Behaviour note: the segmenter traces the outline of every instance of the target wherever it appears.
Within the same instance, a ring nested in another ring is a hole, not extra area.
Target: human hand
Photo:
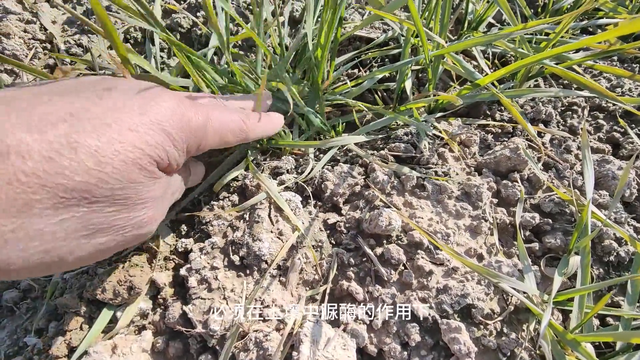
[[[140,243],[152,235],[172,204],[179,199],[185,189],[200,182],[205,174],[204,165],[191,158],[210,149],[227,147],[267,137],[276,133],[283,125],[283,115],[271,112],[253,112],[255,96],[219,97],[203,94],[173,92],[151,83],[107,77],[86,77],[24,88],[0,90],[0,250],[0,279],[20,279],[71,270],[101,260],[119,251]],[[269,108],[271,97],[265,94],[261,109]]]

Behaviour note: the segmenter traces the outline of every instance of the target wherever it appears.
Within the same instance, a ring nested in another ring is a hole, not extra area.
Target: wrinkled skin
[[[51,274],[74,269],[108,257],[117,252],[145,241],[154,232],[172,204],[182,195],[186,188],[198,184],[206,171],[202,164],[190,158],[211,149],[223,148],[271,136],[283,126],[283,115],[270,112],[254,112],[255,98],[248,96],[215,97],[207,94],[190,94],[171,91],[147,82],[111,77],[87,77],[48,83],[41,85],[0,91],[0,279],[18,279]],[[260,108],[267,109],[270,104],[270,97],[266,94]]]

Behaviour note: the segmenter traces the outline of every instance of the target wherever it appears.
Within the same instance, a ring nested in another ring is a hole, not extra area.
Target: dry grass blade
[[[629,134],[633,139],[636,144],[640,145],[640,140],[633,130],[632,131],[626,123],[626,122],[622,120],[619,116],[620,115],[616,115],[620,124]]]
[[[374,264],[379,273],[380,273],[385,281],[389,281],[389,274],[387,271],[381,264],[378,260],[376,256],[373,252],[364,242],[362,238],[358,235],[357,234],[356,239],[356,240],[363,250]]]
[[[304,182],[316,176],[328,162],[335,154],[339,149],[339,147],[335,147],[328,151],[306,176],[301,177],[300,182]]]
[[[269,268],[260,279],[249,296],[244,303],[245,313],[248,311],[248,306],[252,303],[262,286],[266,278],[285,255],[291,246],[303,231],[302,224],[293,213],[286,202],[279,193],[277,187],[267,178],[256,169],[252,161],[248,158],[247,162],[250,172],[263,186],[266,191],[283,211],[292,223],[296,226],[297,230],[294,234],[281,248]],[[227,341],[221,353],[220,360],[228,360],[230,356],[240,330],[240,325],[235,323],[229,333]]]
[[[289,351],[289,349],[293,343],[295,339],[295,336],[291,336],[285,345],[282,350],[282,358],[280,359],[284,360]],[[296,334],[300,328],[302,324],[303,318],[302,316],[298,316],[296,320],[292,333]]]
[[[296,255],[290,260],[288,267],[285,284],[285,288],[289,291],[294,291],[296,286],[298,285],[298,283],[301,267],[302,269],[302,261],[300,255]]]
[[[204,32],[209,33],[211,32],[207,27],[194,16],[180,6],[176,3],[174,1],[174,4],[165,4],[164,6],[170,9],[186,16],[196,23]],[[158,14],[155,15],[158,16]]]
[[[61,27],[61,24],[53,24],[50,14],[50,9],[38,8],[37,13],[38,18],[40,22],[53,36],[59,48],[64,48],[64,40]]]
[[[528,120],[523,116],[523,112],[517,105],[517,104],[509,100],[496,90],[491,90],[495,92],[503,106],[504,106],[515,119],[519,125],[521,125],[537,145],[542,149],[542,145],[540,140],[532,126]]]
[[[325,296],[324,301],[324,305],[326,306],[329,300],[329,296],[333,279],[335,276],[337,272],[338,256],[335,250],[333,253],[330,271],[328,276],[326,285],[324,285]]]
[[[559,275],[563,276],[566,278],[571,277],[578,270],[579,264],[579,255],[572,255],[568,257],[568,264],[565,265],[564,271],[560,271]],[[546,275],[553,278],[558,272],[557,269],[561,267],[559,264],[558,267],[550,267],[546,265],[547,259],[551,257],[558,257],[558,255],[553,254],[549,254],[542,258],[540,265],[542,272]],[[561,261],[562,263],[562,257],[560,257]],[[552,269],[554,271],[548,271]]]
[[[85,26],[92,30],[95,34],[105,39],[105,35],[102,29],[96,25],[88,19],[68,6],[64,4],[59,0],[53,0],[54,4],[62,8],[66,12],[79,21]]]
[[[151,276],[147,280],[142,292],[136,299],[135,301],[128,305],[122,313],[116,325],[113,330],[103,337],[102,341],[108,340],[117,335],[120,331],[128,326],[138,312],[140,305],[144,299],[148,299],[147,292],[151,283]],[[167,244],[176,241],[174,233],[165,225],[160,225],[157,231],[158,236],[157,239],[157,252],[153,268],[154,274],[160,262],[166,254],[170,251]]]
[[[258,181],[264,188],[269,195],[283,211],[292,224],[296,226],[298,230],[302,230],[303,225],[290,208],[285,200],[281,196],[277,187],[272,181],[267,178],[256,169],[255,166],[251,160],[248,160],[249,169],[251,173]]]

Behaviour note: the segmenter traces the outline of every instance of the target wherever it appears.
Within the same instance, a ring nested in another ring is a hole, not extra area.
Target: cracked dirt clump
[[[511,173],[525,170],[529,164],[527,159],[521,149],[521,146],[526,146],[522,140],[518,138],[513,138],[505,143],[498,146],[484,155],[478,162],[477,166],[480,170],[485,169],[491,171],[494,175],[501,176],[506,176]]]
[[[50,47],[46,42],[46,33],[42,31],[36,15],[27,11],[24,11],[22,6],[17,0],[8,0],[0,2],[0,53],[10,58],[24,62],[29,58],[30,52],[33,48],[35,59],[40,59]],[[11,84],[13,76],[17,76],[19,72],[13,68],[0,65],[0,79],[7,84]],[[42,4],[48,8],[48,4]]]
[[[295,339],[298,349],[293,355],[293,360],[357,360],[355,341],[342,331],[336,329],[322,321],[308,321],[302,325]]]
[[[605,190],[612,198],[615,194],[615,192],[626,164],[622,161],[608,155],[601,155],[593,154],[593,162],[595,177],[595,188],[599,190]],[[632,202],[637,195],[638,187],[635,177],[635,171],[631,169],[620,200],[627,202]]]
[[[332,168],[326,168],[321,171],[318,181],[320,182],[322,191],[322,200],[326,201],[335,205],[342,206],[347,199],[351,194],[356,193],[360,190],[362,182],[362,170],[358,166],[342,164],[338,164]]]
[[[243,345],[234,350],[241,354],[240,358],[270,359],[275,351],[281,336],[273,330],[289,306],[298,303],[296,285],[289,291],[286,281],[279,282],[279,274],[268,274],[268,287],[255,298],[252,308],[237,307],[244,302],[245,291],[250,291],[274,259],[276,254],[293,233],[291,227],[286,221],[278,206],[270,201],[263,201],[255,206],[255,211],[226,216],[203,219],[217,226],[204,227],[208,230],[203,234],[208,240],[194,244],[188,257],[188,262],[180,270],[187,292],[187,300],[181,306],[188,323],[181,325],[195,328],[200,333],[204,334],[209,346],[228,333],[234,320],[246,321],[258,317],[266,322],[258,324],[245,340],[254,345],[249,347]],[[296,194],[285,199],[292,204],[300,201],[300,197]],[[302,222],[307,221],[301,203],[298,210]]]
[[[391,209],[383,208],[374,211],[370,213],[363,223],[363,229],[370,234],[391,235],[400,230],[402,221],[398,214]]]
[[[102,273],[90,284],[85,292],[85,296],[107,303],[114,305],[120,305],[131,302],[143,293],[152,274],[152,270],[147,261],[147,255],[137,255],[132,257],[125,263],[120,264],[112,271],[108,270]]]
[[[443,340],[449,347],[458,360],[471,359],[475,359],[477,349],[473,342],[472,342],[468,332],[463,324],[457,321],[442,319],[439,322]]]
[[[153,336],[151,331],[147,330],[138,335],[118,335],[110,340],[100,342],[88,349],[87,354],[82,358],[88,360],[152,360],[151,351],[153,340]]]
[[[261,330],[250,333],[241,343],[237,345],[237,348],[234,353],[237,359],[260,360],[270,360],[274,358],[274,354],[278,351],[278,346],[281,340],[281,336],[275,331],[269,331]]]
[[[10,58],[50,72],[60,66],[66,67],[72,63],[65,59],[54,60],[49,54],[53,52],[79,57],[83,57],[89,47],[95,46],[95,35],[89,33],[73,17],[51,2],[35,1],[3,0],[0,4],[0,54]],[[30,81],[35,78],[10,66],[0,64],[0,81],[6,85],[18,84],[24,81]],[[64,1],[65,5],[70,5],[78,12],[91,19],[92,15],[85,10],[89,7],[87,2],[75,1]]]
[[[389,244],[383,251],[384,257],[393,265],[399,265],[406,262],[406,257],[402,248],[395,244]]]

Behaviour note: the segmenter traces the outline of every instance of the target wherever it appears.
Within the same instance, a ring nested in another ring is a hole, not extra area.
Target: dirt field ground
[[[493,285],[438,250],[378,198],[378,192],[408,217],[469,258],[511,277],[520,277],[514,218],[522,184],[525,195],[521,226],[540,290],[548,288],[552,280],[541,267],[542,258],[551,269],[567,248],[575,220],[571,207],[547,190],[520,148],[533,148],[520,128],[508,125],[510,115],[496,102],[487,102],[457,112],[454,120],[439,123],[459,149],[441,140],[422,145],[414,128],[389,129],[383,138],[357,145],[378,160],[368,162],[348,147],[338,152],[320,172],[304,183],[291,182],[313,165],[305,154],[264,154],[258,167],[281,187],[284,200],[310,231],[293,242],[275,268],[269,268],[283,245],[290,242],[295,232],[278,206],[268,198],[239,213],[224,212],[262,193],[261,185],[248,173],[235,178],[216,193],[212,191],[200,195],[169,225],[176,235],[171,244],[152,243],[79,271],[64,274],[50,301],[44,301],[50,278],[0,283],[0,357],[4,359],[63,359],[73,354],[107,303],[119,307],[138,300],[135,316],[118,335],[89,349],[84,359],[218,359],[230,335],[237,333],[237,342],[231,350],[236,359],[270,360],[288,348],[287,358],[298,360],[325,359],[346,360],[537,359],[536,334],[529,329],[530,311]],[[579,128],[587,120],[595,166],[595,207],[607,211],[625,164],[640,148],[618,122],[617,113],[635,130],[638,118],[596,98],[518,99],[533,125],[564,132],[542,138],[549,153],[541,170],[577,190],[583,189]],[[82,56],[93,37],[86,34],[73,19],[42,1],[30,10],[17,0],[0,0],[0,53],[53,70],[56,63],[45,54],[61,46],[69,55]],[[635,251],[611,230],[603,229],[593,242],[593,277],[599,281],[619,276],[629,270]],[[632,233],[639,234],[638,168],[635,164],[620,203],[611,215],[615,222]],[[203,40],[198,28],[188,17],[173,13],[165,18],[170,29],[194,45]],[[594,80],[619,96],[640,97],[638,83],[592,73]],[[399,175],[375,162],[386,160],[409,166],[425,176]],[[22,73],[0,66],[0,76],[6,85],[24,81]],[[621,57],[606,61],[637,74],[639,65]],[[256,285],[261,285],[248,313],[243,313],[242,305]],[[625,294],[622,286],[608,305],[621,307]],[[617,318],[600,316],[595,320],[604,326],[617,323]],[[65,34],[63,43],[42,25]],[[553,316],[558,321],[568,320],[566,315],[556,310]],[[188,11],[198,8],[195,1],[182,3]],[[573,88],[560,80],[548,87]],[[489,124],[471,123],[468,118],[496,122]],[[117,323],[114,317],[104,333],[108,333]],[[325,153],[319,150],[314,156],[316,164]],[[83,1],[65,2],[82,9]]]

